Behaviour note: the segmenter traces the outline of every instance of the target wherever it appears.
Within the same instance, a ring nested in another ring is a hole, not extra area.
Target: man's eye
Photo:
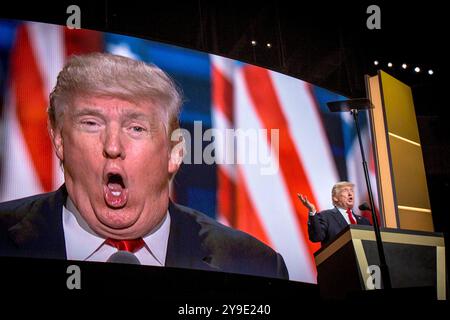
[[[144,128],[135,126],[134,128],[133,126],[133,131],[138,132],[142,132],[146,130]]]
[[[147,130],[143,127],[139,126],[132,126],[131,129],[134,133],[142,133],[146,131]]]
[[[83,125],[90,126],[94,126],[98,124],[94,121],[89,120],[85,120],[81,122]]]

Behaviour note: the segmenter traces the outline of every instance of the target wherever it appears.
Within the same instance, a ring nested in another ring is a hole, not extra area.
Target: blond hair
[[[167,133],[169,134],[179,126],[179,117],[182,101],[182,93],[171,78],[162,70],[156,66],[121,56],[104,53],[93,53],[84,55],[72,56],[61,71],[58,76],[56,85],[50,95],[50,105],[48,109],[48,115],[51,127],[56,128],[61,124],[60,120],[65,111],[79,97],[90,97],[94,96],[118,98],[133,102],[139,102],[148,101],[156,105],[162,114]]]
[[[349,186],[353,188],[354,186],[354,184],[350,182],[346,181],[342,181],[338,182],[332,187],[331,196],[333,204],[335,204],[334,197],[335,197],[340,193],[342,189]]]

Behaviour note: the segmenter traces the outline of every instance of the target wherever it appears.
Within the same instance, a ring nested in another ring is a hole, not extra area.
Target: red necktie
[[[347,209],[346,211],[348,215],[350,222],[350,224],[357,224],[357,223],[350,209]]]
[[[107,239],[106,239],[105,243],[118,249],[119,250],[127,251],[133,253],[137,251],[142,248],[145,244],[145,243],[142,238],[135,239],[129,240],[120,240],[109,238]]]

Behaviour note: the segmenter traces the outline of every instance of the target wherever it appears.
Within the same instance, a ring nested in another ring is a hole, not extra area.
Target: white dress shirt
[[[336,206],[336,207],[338,210],[342,215],[347,223],[347,224],[351,225],[349,217],[346,211],[346,209],[341,208]],[[356,222],[357,222],[357,220],[354,213],[353,214],[353,210],[351,210],[353,216]]]
[[[68,196],[66,204],[63,208],[63,226],[66,248],[67,260],[91,261],[106,262],[111,255],[118,251],[115,247],[105,244],[105,239],[96,234],[88,225]],[[170,228],[170,214],[167,212],[161,223],[156,226],[150,233],[143,237],[145,243],[144,247],[134,253],[142,265],[164,266],[165,264]]]

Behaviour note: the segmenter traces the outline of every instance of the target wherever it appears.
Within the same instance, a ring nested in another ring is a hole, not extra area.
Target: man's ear
[[[332,197],[333,203],[333,204],[338,202],[338,198],[334,196]]]
[[[62,129],[60,128],[54,128],[50,125],[48,125],[48,129],[50,137],[52,141],[57,157],[62,161],[64,160],[63,143],[62,133]]]
[[[175,174],[178,170],[181,165],[183,159],[185,154],[185,141],[182,135],[180,134],[176,141],[171,141],[171,149],[169,152],[168,171],[171,176]]]

